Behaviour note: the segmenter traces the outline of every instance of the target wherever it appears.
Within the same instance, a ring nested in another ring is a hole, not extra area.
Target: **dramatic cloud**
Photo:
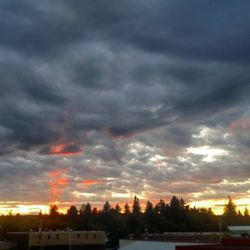
[[[250,171],[249,165],[250,135],[250,54],[249,39],[250,2],[246,0],[236,1],[195,0],[185,1],[172,0],[104,1],[47,0],[40,2],[28,0],[11,1],[3,0],[0,4],[0,87],[0,194],[1,208],[6,203],[6,209],[11,206],[43,204],[59,201],[62,206],[90,201],[97,205],[107,200],[121,203],[131,201],[135,193],[143,200],[169,199],[173,194],[181,196],[189,202],[199,202],[225,199],[229,195],[236,199],[250,199],[249,189]]]

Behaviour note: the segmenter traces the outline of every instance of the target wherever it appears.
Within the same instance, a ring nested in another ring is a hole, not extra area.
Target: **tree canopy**
[[[114,204],[114,208],[107,200],[103,205],[102,209],[92,208],[90,203],[83,204],[79,209],[73,205],[70,206],[66,214],[60,214],[57,205],[50,205],[49,214],[42,214],[40,211],[39,215],[14,215],[0,216],[1,232],[1,238],[4,238],[6,232],[13,231],[19,231],[38,230],[42,224],[43,229],[53,230],[60,229],[64,229],[69,227],[75,230],[103,230],[108,232],[111,238],[115,243],[120,238],[128,237],[130,233],[138,236],[144,233],[156,233],[186,231],[192,232],[199,231],[220,231],[220,224],[225,231],[228,225],[250,225],[250,217],[247,207],[243,213],[237,212],[237,208],[231,197],[228,197],[228,200],[224,207],[224,214],[219,216],[214,214],[210,208],[190,208],[183,199],[174,195],[171,199],[168,204],[162,199],[154,205],[151,201],[147,201],[144,211],[143,212],[139,198],[135,196],[133,201],[132,210],[127,202],[122,209],[119,204]]]

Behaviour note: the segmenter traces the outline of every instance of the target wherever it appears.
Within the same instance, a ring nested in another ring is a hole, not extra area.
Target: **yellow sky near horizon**
[[[32,214],[39,214],[40,211],[44,214],[48,214],[50,205],[49,203],[45,204],[30,204],[18,202],[5,203],[7,204],[5,206],[2,201],[0,208],[0,215],[6,215],[10,214],[14,215],[19,214],[23,215]],[[225,199],[220,199],[216,200],[205,200],[195,201],[187,203],[190,207],[203,208],[212,208],[213,212],[217,215],[223,214],[223,210],[224,206],[228,201]],[[233,200],[237,207],[237,211],[239,210],[243,213],[246,208],[250,210],[250,198],[242,198]],[[59,212],[66,213],[67,209],[72,205],[74,205],[74,202],[55,202],[59,209]],[[90,203],[92,207],[96,207],[101,210],[103,204],[98,202],[99,203]],[[143,210],[145,208],[146,201],[141,201],[141,206]],[[110,205],[115,208],[116,203]],[[122,209],[125,202],[120,205]],[[79,210],[80,206],[76,205]]]

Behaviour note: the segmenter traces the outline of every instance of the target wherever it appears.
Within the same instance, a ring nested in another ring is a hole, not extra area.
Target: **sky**
[[[168,202],[173,195],[181,197],[192,206],[212,207],[216,212],[221,209],[230,195],[241,210],[250,205],[250,1],[212,0],[125,0],[95,0],[45,0],[41,1],[27,0],[0,0],[0,7],[0,214],[9,212],[35,213],[40,210],[45,211],[50,203],[57,203],[60,209],[89,202],[94,206],[101,207],[107,199],[112,205],[132,202],[135,194],[143,204],[148,200],[155,203],[162,199]]]

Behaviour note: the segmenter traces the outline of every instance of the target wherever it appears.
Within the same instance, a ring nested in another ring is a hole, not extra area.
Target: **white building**
[[[184,246],[201,245],[205,245],[203,244],[196,243],[180,242],[175,242],[157,241],[150,241],[124,240],[120,240],[119,244],[120,246],[119,250],[175,250],[175,247],[178,246],[186,245]]]
[[[245,236],[250,236],[250,226],[228,226],[228,228],[232,236],[238,237]]]

